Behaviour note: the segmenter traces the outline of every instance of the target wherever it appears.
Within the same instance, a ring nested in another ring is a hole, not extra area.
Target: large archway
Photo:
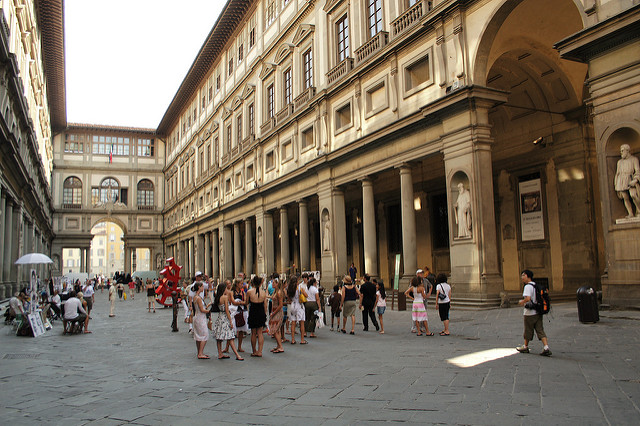
[[[124,244],[123,239],[125,234],[123,229],[116,221],[110,220],[101,220],[92,227],[91,232],[93,236],[91,244],[91,275],[96,275],[103,276],[108,278],[113,277],[116,271],[120,272],[124,271]]]
[[[500,246],[505,290],[520,291],[519,271],[526,268],[534,271],[539,281],[547,283],[554,291],[570,293],[585,282],[596,285],[603,264],[595,218],[597,211],[594,194],[597,190],[595,147],[591,138],[591,124],[584,106],[584,84],[588,70],[586,65],[562,60],[553,46],[558,41],[583,28],[583,14],[573,0],[505,2],[488,24],[479,48],[479,56],[474,69],[476,82],[509,93],[507,102],[491,109],[489,115],[494,143],[492,151],[493,168],[496,185],[498,240]]]

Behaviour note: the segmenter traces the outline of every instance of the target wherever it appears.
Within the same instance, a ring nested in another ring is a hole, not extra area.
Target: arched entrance
[[[124,272],[124,230],[117,222],[110,220],[101,220],[92,227],[91,232],[93,236],[91,244],[91,274],[103,276],[108,278],[113,277],[116,271]]]
[[[553,290],[571,292],[585,283],[595,285],[602,270],[602,253],[598,242],[601,238],[596,218],[598,210],[594,196],[598,192],[595,147],[591,138],[592,126],[584,107],[584,83],[587,73],[587,66],[561,59],[553,47],[556,42],[584,28],[581,13],[572,0],[506,2],[489,23],[479,50],[486,53],[486,57],[476,62],[475,75],[480,83],[509,93],[507,102],[491,109],[489,115],[494,143],[492,151],[493,173],[496,184],[496,218],[505,290],[520,291],[519,271],[526,268],[533,270],[539,282],[547,282]]]

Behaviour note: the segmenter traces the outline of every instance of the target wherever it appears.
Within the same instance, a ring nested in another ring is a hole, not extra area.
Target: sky
[[[72,123],[98,124],[156,129],[227,0],[65,0],[65,50],[67,122]]]

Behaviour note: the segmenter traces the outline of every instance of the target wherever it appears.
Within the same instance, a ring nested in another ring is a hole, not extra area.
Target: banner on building
[[[541,178],[531,179],[532,180],[522,181],[519,184],[521,225],[522,241],[526,241],[541,240],[545,238],[544,231],[544,219],[542,205]]]

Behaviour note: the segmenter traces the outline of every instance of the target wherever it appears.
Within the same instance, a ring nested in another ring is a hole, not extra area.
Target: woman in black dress
[[[264,343],[263,331],[266,321],[267,299],[267,292],[265,291],[260,292],[260,287],[262,283],[262,278],[256,275],[252,280],[252,287],[247,293],[247,299],[249,303],[249,310],[248,325],[251,330],[251,338],[252,352],[251,356],[256,357],[261,357]],[[256,350],[256,342],[258,345],[258,350]]]

